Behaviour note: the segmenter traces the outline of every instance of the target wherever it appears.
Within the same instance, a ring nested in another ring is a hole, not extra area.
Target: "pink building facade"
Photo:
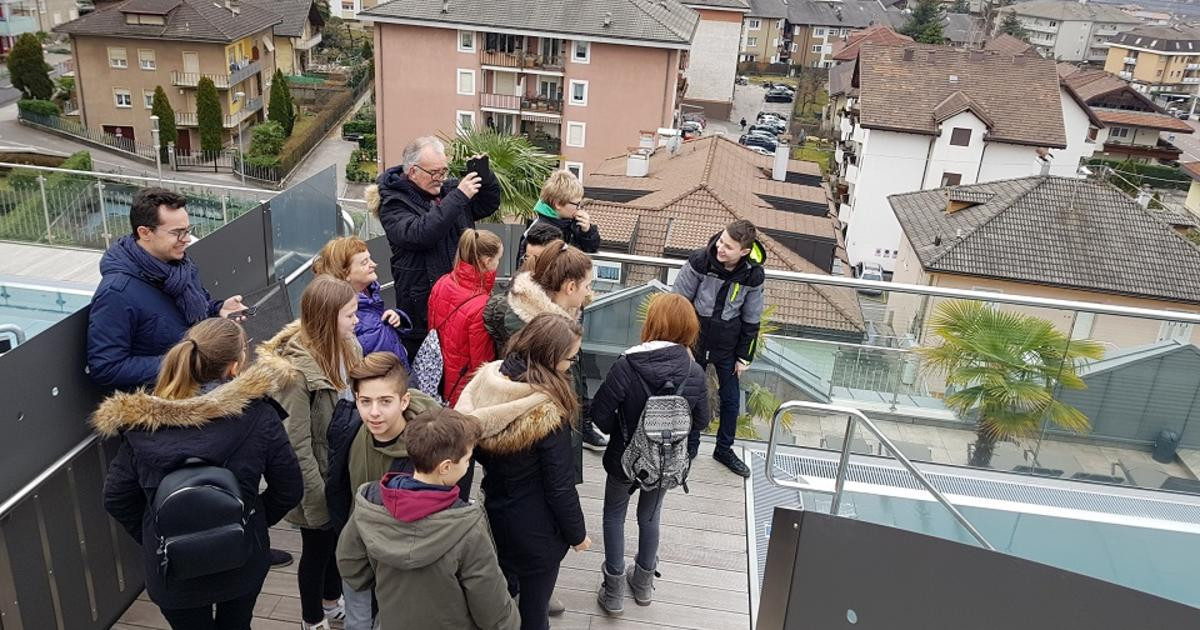
[[[623,154],[638,143],[639,132],[675,125],[688,57],[687,44],[623,42],[616,39],[574,36],[547,31],[477,30],[453,25],[394,23],[385,18],[360,16],[375,23],[375,80],[379,153],[382,169],[399,163],[404,145],[417,136],[433,134],[452,136],[461,128],[490,129],[526,137],[552,155],[560,156],[561,165],[583,176],[605,159]]]

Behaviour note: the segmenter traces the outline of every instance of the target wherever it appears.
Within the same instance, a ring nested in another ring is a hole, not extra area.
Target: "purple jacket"
[[[408,370],[409,364],[408,357],[399,337],[398,330],[382,320],[385,309],[379,282],[373,282],[366,290],[358,295],[358,322],[355,328],[355,334],[363,350],[364,356],[373,352],[392,352],[398,356]],[[392,309],[399,314],[408,327],[411,327],[411,322],[406,314],[398,309]]]

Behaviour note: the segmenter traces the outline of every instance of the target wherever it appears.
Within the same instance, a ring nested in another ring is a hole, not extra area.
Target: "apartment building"
[[[1186,135],[1194,132],[1188,123],[1169,114],[1145,95],[1135,89],[1127,82],[1110,73],[1095,68],[1081,68],[1068,64],[1059,64],[1059,72],[1065,86],[1072,90],[1088,107],[1106,128],[1095,156],[1117,160],[1154,161],[1178,161],[1182,154],[1180,149],[1161,137],[1162,133]]]
[[[369,11],[373,9],[378,5],[382,3],[380,0],[328,0],[328,7],[331,16],[346,20],[357,20],[359,12]]]
[[[274,55],[277,69],[288,75],[303,73],[311,63],[313,50],[322,40],[322,31],[324,21],[316,4],[316,0],[248,0],[257,3],[264,8],[278,13],[283,20],[273,28]]]
[[[878,26],[886,26],[898,29],[907,21],[907,14],[875,0],[792,0],[786,4],[788,14],[785,35],[786,45],[789,52],[788,62],[794,66],[826,68],[834,64],[834,48],[837,41],[847,37],[851,31]]]
[[[837,132],[840,137],[835,153],[840,182],[837,189],[838,217],[844,227],[847,252],[851,264],[876,263],[888,272],[894,270],[901,239],[900,228],[888,202],[889,195],[1045,173],[1075,176],[1081,159],[1090,156],[1098,146],[1101,124],[1071,92],[1061,85],[1053,61],[1027,56],[1014,56],[930,46],[863,44],[848,81],[838,72],[839,101],[845,103]]]
[[[682,0],[683,4],[697,13],[699,20],[690,50],[683,101],[686,111],[702,110],[706,116],[727,121],[731,114],[743,22],[743,18],[751,9],[745,0]]]
[[[896,195],[890,201],[903,233],[894,282],[1018,294],[1055,299],[1086,301],[1140,308],[1200,312],[1200,250],[1189,243],[1161,213],[1144,208],[1122,192],[1103,183],[1074,179],[1037,176]],[[1112,351],[1172,340],[1183,344],[1200,342],[1200,333],[1190,324],[1104,315],[1047,308],[997,306],[1046,319],[1073,339],[1093,339],[1104,343]],[[928,319],[942,300],[893,293],[888,300],[889,316],[899,334],[910,334],[919,344],[929,337]]]
[[[393,0],[359,16],[373,25],[375,37],[375,89],[380,161],[389,166],[399,162],[404,145],[417,136],[433,134],[454,135],[458,129],[491,128],[503,133],[523,135],[549,153],[559,155],[564,167],[583,176],[606,158],[623,153],[638,141],[640,131],[673,126],[679,112],[691,44],[700,18],[695,11],[673,0],[648,3],[607,0],[549,5],[533,0],[512,0],[503,4],[484,0],[449,0],[439,3],[420,0]]]
[[[1029,40],[1043,57],[1063,61],[1104,63],[1108,55],[1109,42],[1115,36],[1141,24],[1141,20],[1126,13],[1114,6],[1083,1],[1073,2],[1058,0],[1030,0],[999,9],[997,18],[994,23],[997,32],[1007,14],[1014,14],[1029,34]]]
[[[741,47],[738,60],[742,62],[761,63],[785,63],[790,54],[790,48],[783,45],[787,7],[785,0],[750,0],[750,9],[745,16],[742,26]]]
[[[1178,100],[1185,100],[1198,93],[1200,82],[1200,27],[1175,25],[1177,26],[1143,26],[1120,34],[1112,39],[1104,69],[1130,82],[1135,89],[1162,103]]]
[[[201,77],[211,78],[217,89],[230,142],[238,126],[261,120],[270,79],[275,67],[273,28],[283,20],[278,14],[254,3],[218,4],[209,0],[130,0],[102,7],[54,30],[69,35],[76,60],[76,84],[81,120],[86,125],[135,142],[152,143],[150,115],[155,88],[162,85],[174,109],[179,135],[176,151],[184,155],[200,148],[195,93]]]

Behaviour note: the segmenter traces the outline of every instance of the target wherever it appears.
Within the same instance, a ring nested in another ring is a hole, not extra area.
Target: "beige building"
[[[787,7],[783,0],[749,0],[750,10],[743,18],[741,45],[738,62],[773,63],[785,63],[791,52],[783,41],[786,28]]]
[[[1173,101],[1184,101],[1200,91],[1200,27],[1170,26],[1145,26],[1118,34],[1110,41],[1104,69],[1130,82],[1134,88],[1161,103]]]
[[[420,0],[394,0],[358,17],[375,25],[375,89],[380,161],[386,166],[398,164],[404,145],[414,138],[430,134],[455,135],[458,129],[493,129],[502,133],[523,135],[549,153],[560,156],[563,166],[582,175],[638,142],[640,131],[674,126],[678,113],[691,42],[699,21],[697,13],[673,0],[649,4],[610,0],[581,3],[578,11],[565,14],[544,11],[538,0],[513,0],[502,4],[487,0],[458,0],[444,13],[442,4]]]
[[[179,134],[177,153],[186,154],[200,149],[196,110],[196,89],[202,76],[212,80],[218,91],[228,143],[237,129],[262,119],[270,80],[275,67],[273,28],[282,21],[279,15],[256,4],[245,3],[221,5],[208,0],[131,0],[100,8],[55,30],[69,35],[75,55],[77,95],[81,119],[86,126],[146,145],[153,142],[150,117],[153,94],[157,86],[163,87],[174,110]]]
[[[279,14],[283,21],[273,27],[274,56],[277,68],[287,75],[302,74],[311,65],[313,49],[322,41],[322,30],[324,22],[314,0],[253,0],[262,7]]]
[[[1033,177],[945,188],[891,196],[890,201],[904,234],[893,279],[896,283],[915,284],[1194,313],[1200,313],[1200,249],[1189,243],[1163,215],[1143,208],[1119,190],[1100,183],[1061,177]],[[1074,339],[1088,338],[1102,342],[1110,351],[1141,346],[1159,341],[1200,342],[1200,335],[1188,324],[1084,313],[1048,308],[997,306],[1045,318]],[[888,296],[888,315],[898,335],[909,334],[918,344],[928,337],[927,321],[941,299],[893,293]]]

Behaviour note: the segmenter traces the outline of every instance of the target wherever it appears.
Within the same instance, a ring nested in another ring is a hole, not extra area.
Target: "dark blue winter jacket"
[[[102,278],[92,300],[87,335],[87,362],[91,379],[102,387],[131,388],[153,383],[157,377],[162,357],[173,345],[182,339],[189,325],[173,299],[152,283],[144,279],[137,265],[115,244],[105,253],[100,263]],[[212,300],[209,296],[208,315],[213,317],[219,313],[223,301]]]

